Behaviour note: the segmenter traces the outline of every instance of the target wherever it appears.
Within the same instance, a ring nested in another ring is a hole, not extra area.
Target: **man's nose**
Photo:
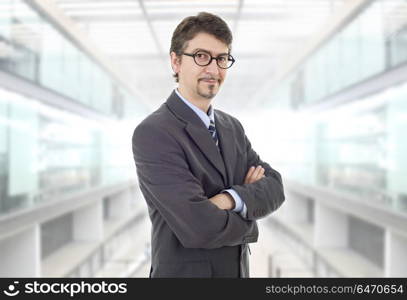
[[[219,67],[218,67],[216,59],[213,59],[210,64],[205,67],[205,71],[208,73],[213,74],[218,74],[219,72]]]

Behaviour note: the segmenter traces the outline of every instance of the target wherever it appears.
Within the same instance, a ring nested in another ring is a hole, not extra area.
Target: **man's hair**
[[[181,59],[183,51],[187,48],[188,42],[192,39],[199,33],[203,32],[212,35],[227,45],[230,53],[231,50],[232,38],[233,40],[231,31],[225,21],[216,15],[205,12],[201,12],[196,16],[191,16],[184,18],[180,24],[176,28],[173,34],[171,41],[170,53],[175,52],[177,56]],[[178,74],[174,74],[175,81],[178,82],[179,81]]]

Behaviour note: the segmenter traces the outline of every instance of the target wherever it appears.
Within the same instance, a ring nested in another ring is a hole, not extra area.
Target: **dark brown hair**
[[[232,34],[226,22],[216,15],[205,12],[201,12],[196,16],[191,16],[184,18],[180,24],[176,28],[172,36],[171,42],[170,53],[175,52],[177,56],[181,59],[182,54],[187,46],[187,42],[195,37],[199,33],[204,32],[212,35],[227,45],[230,53],[231,49],[232,39]],[[174,74],[175,81],[178,82],[178,74]]]

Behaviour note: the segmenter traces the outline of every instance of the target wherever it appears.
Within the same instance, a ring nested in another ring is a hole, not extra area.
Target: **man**
[[[225,79],[227,70],[234,62],[231,52],[232,35],[226,23],[217,16],[207,13],[201,13],[196,16],[187,17],[178,25],[173,34],[170,52],[171,63],[178,86],[163,105],[140,123],[135,130],[132,141],[134,157],[141,190],[147,203],[152,224],[152,256],[150,277],[249,277],[248,254],[248,243],[257,242],[258,228],[255,220],[266,216],[277,209],[284,200],[283,186],[280,174],[260,159],[252,148],[239,121],[226,113],[212,108],[211,103]]]

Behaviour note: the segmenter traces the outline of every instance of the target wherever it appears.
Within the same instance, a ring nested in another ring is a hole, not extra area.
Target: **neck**
[[[205,113],[207,113],[208,110],[212,99],[208,99],[200,96],[198,95],[193,96],[191,92],[190,94],[186,88],[185,90],[182,86],[178,86],[178,91],[184,98],[197,107]]]

